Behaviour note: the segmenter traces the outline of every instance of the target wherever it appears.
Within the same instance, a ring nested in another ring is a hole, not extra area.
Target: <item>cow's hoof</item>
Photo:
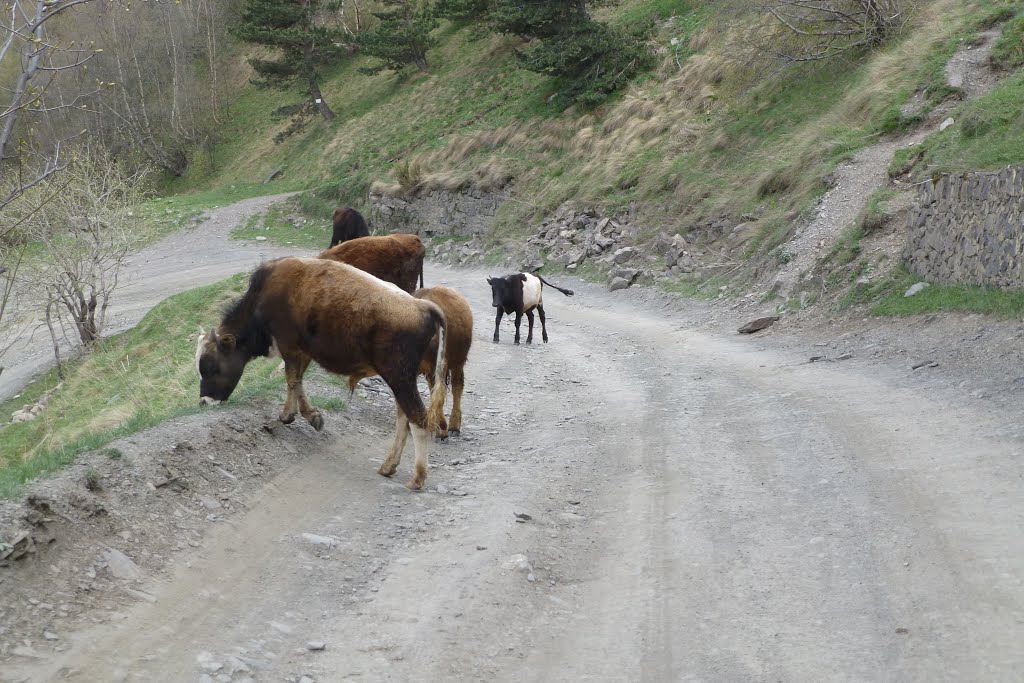
[[[548,338],[546,337],[543,338],[543,343],[548,343]]]
[[[532,339],[530,338],[528,338],[525,343],[527,344],[531,344],[532,346]]]
[[[514,340],[514,345],[520,345],[520,341],[518,340]]]
[[[449,437],[449,432],[445,431],[446,432],[437,432],[435,435],[435,439],[442,442],[447,441]]]
[[[322,430],[324,425],[324,420],[320,412],[314,412],[307,420],[312,427],[318,432]]]
[[[454,429],[454,428],[449,430],[449,434],[453,437],[457,437],[461,435],[461,430],[459,429]]]
[[[393,465],[389,467],[382,464],[378,471],[379,474],[386,477],[390,477],[394,475],[397,470],[397,465]]]
[[[407,483],[407,488],[413,491],[421,491],[423,487],[424,483],[423,481],[419,481],[415,479]]]
[[[496,337],[494,338],[493,339],[493,343],[497,344],[499,343],[499,339]]]
[[[289,414],[283,413],[279,416],[279,421],[285,424],[290,424],[295,421],[296,414],[294,413]]]

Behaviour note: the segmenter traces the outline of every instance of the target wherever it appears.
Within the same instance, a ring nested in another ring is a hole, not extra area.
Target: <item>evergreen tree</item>
[[[486,19],[494,31],[534,39],[532,43],[517,53],[523,68],[553,76],[560,90],[558,94],[563,101],[594,105],[622,86],[648,62],[650,56],[640,39],[622,33],[591,17],[587,6],[608,3],[582,0],[491,0]]]
[[[451,21],[458,24],[467,24],[484,21],[488,18],[493,0],[434,0],[434,11],[437,16]]]
[[[249,58],[249,63],[259,76],[258,85],[273,87],[287,87],[296,81],[306,84],[309,98],[308,104],[315,105],[325,120],[330,120],[335,116],[320,92],[320,69],[338,61],[345,51],[344,44],[348,36],[342,31],[317,24],[316,17],[326,0],[245,0],[242,10],[241,22],[233,28],[233,33],[242,40],[276,49],[279,55],[271,59]]]
[[[427,0],[380,0],[386,9],[372,13],[380,20],[377,25],[356,38],[363,53],[379,58],[382,62],[379,66],[363,70],[369,73],[376,73],[386,69],[399,70],[411,63],[425,73],[429,68],[426,56],[428,50],[436,44],[436,39],[429,34],[438,24],[437,15]]]

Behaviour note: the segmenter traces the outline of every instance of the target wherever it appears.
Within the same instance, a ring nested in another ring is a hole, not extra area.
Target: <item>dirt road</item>
[[[484,273],[431,269],[427,280],[455,285],[469,296],[477,317],[466,402],[465,437],[434,446],[427,493],[415,494],[403,488],[412,462],[408,453],[394,482],[375,474],[393,428],[390,403],[357,401],[360,418],[332,415],[326,433],[314,436],[305,424],[280,429],[316,444],[248,500],[242,513],[210,525],[202,542],[175,555],[168,572],[145,581],[146,599],[102,615],[103,624],[66,637],[65,649],[38,660],[12,657],[0,666],[0,680],[152,681],[339,680],[577,680],[628,681],[1017,680],[1024,667],[1024,557],[1021,436],[1014,416],[983,412],[956,396],[924,395],[876,365],[808,362],[804,352],[766,346],[757,339],[696,332],[658,309],[585,285],[572,300],[548,293],[550,344],[515,347],[505,322],[500,345],[489,343],[493,327]]]

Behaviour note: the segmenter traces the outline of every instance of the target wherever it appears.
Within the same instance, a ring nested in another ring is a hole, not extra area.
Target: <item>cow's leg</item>
[[[427,475],[429,440],[429,434],[426,416],[426,411],[416,385],[416,377],[406,378],[390,381],[385,377],[394,394],[397,406],[406,419],[407,431],[411,431],[413,438],[415,457],[414,474],[412,479],[407,486],[413,490],[420,490],[423,486]],[[400,448],[404,446],[405,440],[403,435],[400,445],[396,440],[398,452],[393,454],[396,468],[401,455]]]
[[[297,393],[298,389],[301,385],[301,379],[300,366],[305,371],[305,366],[302,366],[298,358],[293,356],[287,356],[284,360],[286,383],[287,390],[285,402],[278,420],[285,424],[289,424],[293,422],[298,411],[298,400]]]
[[[464,373],[462,367],[454,368],[451,368],[451,385],[453,401],[453,405],[450,417],[449,428],[449,432],[453,435],[459,435],[461,431],[461,422],[462,418],[461,407],[461,401],[464,385]]]
[[[390,452],[378,470],[379,474],[389,477],[393,475],[397,470],[405,446],[409,431],[409,423],[407,418],[401,408],[396,405],[396,429],[394,441]]]
[[[520,344],[520,328],[522,316],[522,311],[517,311],[515,315],[515,329],[514,344]]]
[[[544,343],[548,343],[548,336],[546,330],[546,322],[544,309],[542,304],[538,304],[537,309],[540,320],[542,331],[542,338]]]
[[[497,311],[495,323],[495,328],[493,338],[494,343],[499,343],[499,327],[503,314],[503,309],[498,307]]]
[[[442,412],[434,434],[439,440],[446,440],[449,436],[449,427]],[[429,373],[423,373],[428,383],[429,393],[433,393],[434,383],[435,385],[434,375],[434,371],[432,368]]]
[[[424,415],[424,422],[422,426],[416,424],[410,420],[409,427],[412,432],[415,456],[414,473],[413,479],[406,485],[412,490],[419,490],[423,488],[426,479],[429,459],[429,432],[426,427]]]
[[[311,361],[311,357],[303,354],[295,361],[297,381],[293,390],[289,379],[289,393],[293,401],[289,422],[294,419],[296,407],[307,422],[317,431],[323,430],[324,421],[320,411],[311,405],[304,391],[302,379]]]
[[[526,341],[527,344],[532,344],[533,333],[534,323],[534,315],[532,310],[526,312],[528,323],[528,335]]]

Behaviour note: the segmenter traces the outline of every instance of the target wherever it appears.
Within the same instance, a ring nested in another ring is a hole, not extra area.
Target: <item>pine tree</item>
[[[610,93],[622,87],[649,59],[649,54],[638,38],[621,33],[591,17],[588,5],[608,4],[609,0],[490,0],[487,20],[495,32],[533,39],[532,43],[517,53],[523,68],[554,77],[559,88],[559,99],[566,103],[579,102],[585,105],[596,105]]]
[[[256,84],[271,87],[288,87],[296,81],[306,84],[309,98],[308,104],[315,105],[325,120],[331,120],[335,115],[324,99],[320,89],[320,69],[338,61],[344,53],[347,36],[342,30],[330,28],[317,23],[316,18],[325,0],[245,0],[240,23],[233,28],[233,33],[244,41],[269,47],[278,51],[278,56],[271,59],[249,58],[249,63],[260,77]]]
[[[427,0],[380,0],[386,9],[372,13],[380,20],[377,25],[356,39],[363,53],[376,57],[383,62],[379,66],[363,70],[371,74],[387,69],[398,71],[411,63],[425,73],[429,68],[426,56],[428,50],[436,44],[436,39],[429,34],[439,23],[436,13]]]

